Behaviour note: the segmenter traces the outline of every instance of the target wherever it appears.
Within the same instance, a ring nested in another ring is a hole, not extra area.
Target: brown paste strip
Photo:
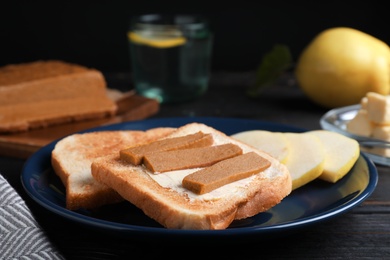
[[[235,181],[249,177],[270,167],[271,163],[266,159],[254,152],[249,152],[244,154],[222,161],[211,166],[200,170],[186,176],[182,182],[183,187],[198,194],[203,194]]]
[[[146,167],[153,172],[164,172],[176,170],[195,168],[202,167],[206,167],[216,163],[220,161],[242,154],[242,149],[238,146],[234,144],[229,143],[220,145],[196,148],[168,151],[151,153],[145,155],[143,162]]]
[[[143,159],[146,154],[163,151],[169,151],[173,150],[199,147],[210,146],[213,144],[213,138],[211,134],[206,134],[202,132],[197,132],[197,133],[179,137],[169,138],[152,142],[147,144],[128,148],[120,151],[120,159],[135,165],[141,164]]]

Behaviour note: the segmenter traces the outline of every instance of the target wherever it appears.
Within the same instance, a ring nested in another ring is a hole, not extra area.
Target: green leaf
[[[292,64],[292,56],[288,47],[281,44],[276,44],[271,51],[265,54],[256,72],[256,81],[254,85],[247,90],[247,94],[251,97],[258,97],[264,89],[274,84],[281,74],[289,68]]]

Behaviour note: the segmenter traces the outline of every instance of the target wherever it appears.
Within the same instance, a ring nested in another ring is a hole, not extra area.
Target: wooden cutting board
[[[144,119],[159,112],[159,104],[156,100],[143,97],[137,95],[133,92],[128,92],[123,95],[123,97],[117,100],[118,110],[117,114],[113,117],[95,120],[91,120],[57,125],[45,128],[33,130],[26,132],[10,134],[0,134],[0,155],[21,158],[27,158],[40,148],[55,140],[76,132],[85,130],[94,127],[110,124]]]

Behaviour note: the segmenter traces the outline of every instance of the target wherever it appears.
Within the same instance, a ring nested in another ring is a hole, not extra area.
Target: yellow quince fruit
[[[325,30],[317,35],[302,52],[298,58],[296,65],[295,72],[296,79],[299,86],[309,99],[323,107],[332,108],[356,104],[365,96],[367,92],[374,92],[385,95],[390,94],[390,48],[386,43],[370,35],[356,29],[345,27],[336,27]]]

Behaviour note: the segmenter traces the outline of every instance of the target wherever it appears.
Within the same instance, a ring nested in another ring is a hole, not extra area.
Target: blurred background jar
[[[197,98],[207,91],[210,71],[213,36],[210,30],[208,21],[205,17],[193,15],[172,15],[149,14],[133,17],[128,34],[133,81],[137,93],[143,96],[156,99],[161,103],[170,103],[186,101]]]

